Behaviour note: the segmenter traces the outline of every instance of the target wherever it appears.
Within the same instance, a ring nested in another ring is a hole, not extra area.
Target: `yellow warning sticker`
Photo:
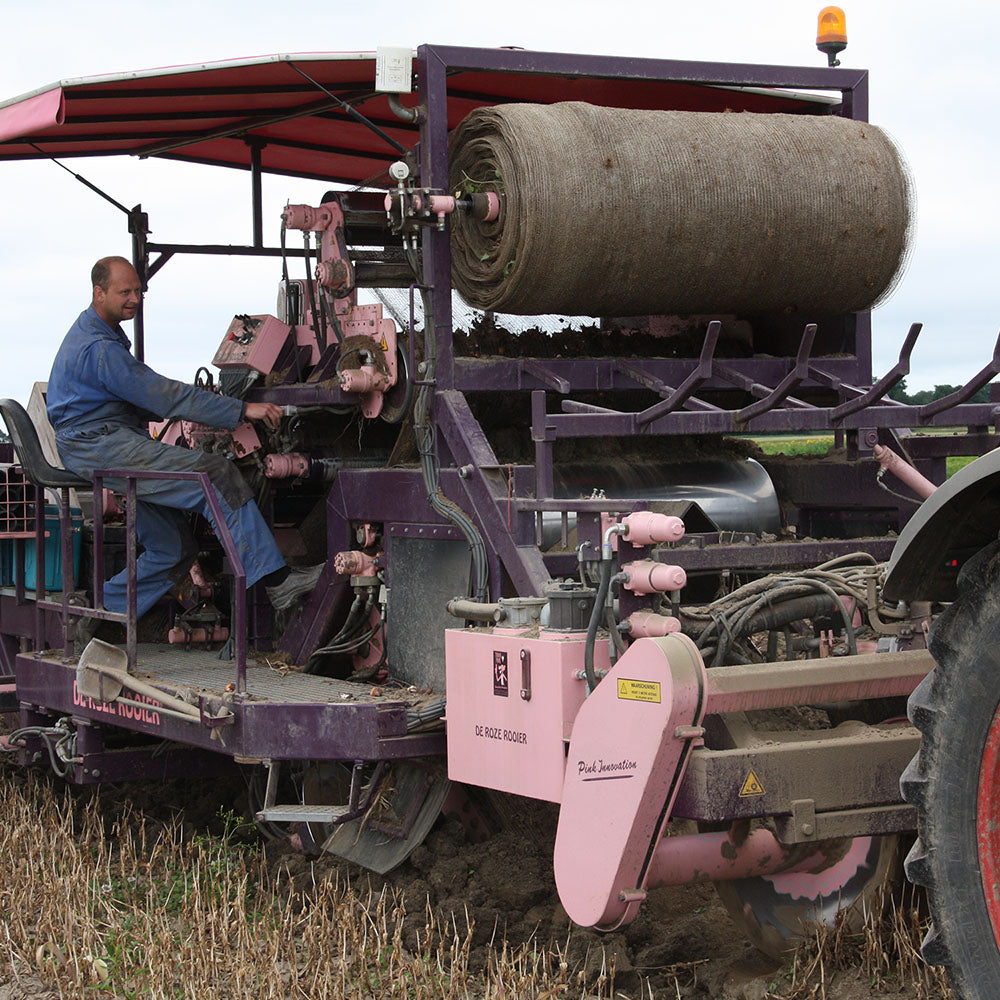
[[[748,797],[764,795],[765,790],[760,781],[753,770],[750,770],[745,780],[739,793],[739,797]]]
[[[628,700],[657,703],[661,703],[661,683],[657,682],[622,678],[618,678],[617,698],[624,700]]]
[[[387,341],[384,334],[381,339],[380,344],[381,349],[385,352],[388,350],[388,346]]]

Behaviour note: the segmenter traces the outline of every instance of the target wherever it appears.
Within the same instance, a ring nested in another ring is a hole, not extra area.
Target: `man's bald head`
[[[98,286],[107,291],[111,276],[113,264],[124,265],[128,268],[132,268],[132,262],[121,256],[114,255],[101,258],[95,263],[91,272],[91,280],[92,286]]]
[[[109,325],[114,326],[125,320],[132,320],[141,302],[142,290],[138,275],[131,263],[125,257],[109,256],[96,261],[91,273],[93,292],[92,306]]]

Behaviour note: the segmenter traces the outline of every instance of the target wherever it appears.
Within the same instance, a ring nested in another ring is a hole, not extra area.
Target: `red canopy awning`
[[[382,137],[349,114],[338,101],[351,105],[403,147],[410,148],[417,142],[418,129],[391,113],[386,96],[374,92],[375,58],[374,52],[276,55],[65,80],[0,104],[0,160],[105,155],[152,156],[249,169],[252,145],[260,147],[262,171],[351,184],[378,183],[398,152]],[[451,129],[475,107],[511,101],[552,102],[575,99],[606,106],[703,110],[816,111],[816,99],[809,96],[679,82],[475,70],[458,72],[448,78],[448,124]],[[416,104],[416,95],[403,97],[403,104]]]

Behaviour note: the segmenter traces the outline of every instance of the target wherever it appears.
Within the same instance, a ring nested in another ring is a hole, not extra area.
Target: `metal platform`
[[[168,645],[139,644],[134,676],[197,709],[189,718],[150,696],[125,690],[114,700],[100,701],[78,692],[76,660],[65,661],[58,651],[18,655],[15,664],[16,699],[25,714],[70,715],[82,721],[103,723],[227,755],[241,762],[288,759],[374,761],[444,753],[444,729],[428,732],[411,713],[441,699],[441,695],[404,688],[380,687],[302,673],[258,658],[246,666],[246,692],[235,691],[236,670],[232,661],[220,661],[216,651],[184,649]]]
[[[246,700],[289,703],[384,704],[389,701],[415,707],[437,700],[444,695],[412,691],[406,688],[374,687],[372,682],[353,682],[304,673],[277,662],[270,663],[264,655],[258,655],[256,661],[248,660],[246,674]],[[219,659],[216,651],[195,649],[159,644],[138,644],[136,676],[173,691],[184,690],[222,696],[237,678],[233,661]],[[374,689],[385,693],[372,695]]]

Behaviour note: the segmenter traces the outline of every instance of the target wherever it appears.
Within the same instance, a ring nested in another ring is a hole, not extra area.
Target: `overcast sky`
[[[826,60],[813,46],[820,3],[714,0],[705,3],[577,1],[569,5],[519,0],[490,5],[428,0],[419,5],[383,2],[280,5],[252,0],[173,0],[168,4],[52,0],[33,10],[26,3],[2,0],[4,57],[0,62],[0,101],[66,78],[279,52],[372,50],[380,44],[516,45],[539,50],[735,62],[821,66]],[[910,389],[964,381],[989,361],[1000,324],[1000,237],[996,223],[996,97],[1000,93],[994,8],[968,0],[936,5],[920,0],[903,3],[845,3],[850,41],[842,65],[871,70],[871,120],[894,136],[911,167],[917,195],[917,229],[909,268],[892,297],[875,312],[875,375],[891,367],[910,322],[925,323],[908,382]],[[27,400],[32,382],[46,379],[57,343],[89,299],[89,268],[95,258],[108,253],[131,254],[123,216],[49,161],[0,164],[0,308],[3,318],[0,394]],[[209,362],[234,312],[273,312],[278,264],[216,258],[175,258],[152,281],[146,305],[147,361],[164,373],[190,382],[198,366]],[[246,172],[123,158],[81,158],[66,162],[126,205],[143,203],[156,241],[249,242],[249,178]],[[264,176],[265,241],[276,244],[279,209],[287,200],[317,202],[324,185]]]

